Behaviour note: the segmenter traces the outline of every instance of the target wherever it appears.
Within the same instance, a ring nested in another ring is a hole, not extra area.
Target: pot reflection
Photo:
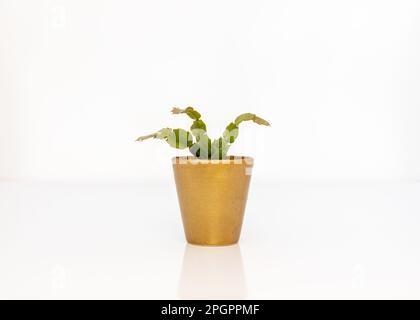
[[[220,247],[206,247],[187,244],[185,248],[183,263],[179,284],[178,295],[178,299],[246,299],[246,284],[241,253],[239,245]]]

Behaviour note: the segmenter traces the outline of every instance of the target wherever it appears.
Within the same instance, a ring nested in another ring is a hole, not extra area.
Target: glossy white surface
[[[238,246],[224,247],[198,247],[185,244],[175,190],[171,180],[167,184],[115,183],[101,184],[0,182],[0,298],[126,298],[130,299],[177,298],[387,298],[420,298],[420,234],[420,183],[331,183],[317,184],[252,182],[241,242]]]

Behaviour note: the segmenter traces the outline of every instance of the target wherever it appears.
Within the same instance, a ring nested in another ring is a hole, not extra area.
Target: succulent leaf
[[[214,140],[211,147],[211,159],[218,159],[220,160],[225,158],[230,145],[225,139],[221,137],[221,138]]]
[[[197,143],[193,143],[191,147],[189,149],[190,153],[194,156],[198,158],[200,158],[200,148],[198,142]]]
[[[237,125],[236,124],[232,122],[226,128],[223,134],[223,139],[229,143],[233,143],[236,139],[237,138],[239,133],[239,129]]]
[[[142,136],[135,140],[140,142],[151,138],[155,138],[164,140],[167,139],[167,138],[172,131],[172,129],[168,128],[164,128],[154,133],[148,135]]]
[[[166,140],[172,132],[173,130],[170,128],[165,128],[161,129],[161,130],[157,132],[156,137],[156,138],[164,140]]]
[[[270,123],[267,121],[259,117],[254,114],[250,113],[246,113],[239,115],[235,120],[235,124],[238,125],[242,122],[247,121],[252,121],[260,125],[270,126]]]
[[[191,146],[193,144],[193,140],[192,135],[191,133],[183,129],[175,129],[168,135],[167,140],[168,144],[173,147],[179,149],[184,149]]]
[[[195,120],[190,128],[193,135],[194,136],[198,138],[202,135],[206,133],[206,126],[204,122],[200,119],[196,120]]]
[[[195,156],[201,159],[210,159],[212,150],[212,146],[211,139],[205,134],[203,134],[200,138],[200,140],[193,144],[190,148],[190,152]]]
[[[174,107],[171,112],[173,113],[171,114],[187,114],[191,119],[196,120],[200,119],[201,118],[201,114],[193,108],[192,107],[188,107],[184,109],[182,109]]]
[[[156,138],[156,133],[154,133],[152,134],[146,135],[138,137],[138,138],[135,140],[139,142],[152,138]]]

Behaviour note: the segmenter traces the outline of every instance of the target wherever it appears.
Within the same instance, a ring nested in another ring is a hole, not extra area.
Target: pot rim
[[[201,164],[220,165],[221,164],[241,164],[245,163],[247,167],[252,166],[253,166],[255,160],[251,157],[245,156],[238,156],[232,155],[234,156],[229,156],[225,159],[200,159],[193,156],[177,156],[172,158],[172,161],[173,165],[177,165],[192,164],[194,165]]]

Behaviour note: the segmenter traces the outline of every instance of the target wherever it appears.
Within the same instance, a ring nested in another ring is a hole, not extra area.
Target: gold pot
[[[176,157],[172,159],[174,174],[186,238],[189,243],[199,245],[231,245],[237,243],[239,239],[246,203],[253,162],[253,158],[232,156],[223,160],[204,160],[191,157]]]

